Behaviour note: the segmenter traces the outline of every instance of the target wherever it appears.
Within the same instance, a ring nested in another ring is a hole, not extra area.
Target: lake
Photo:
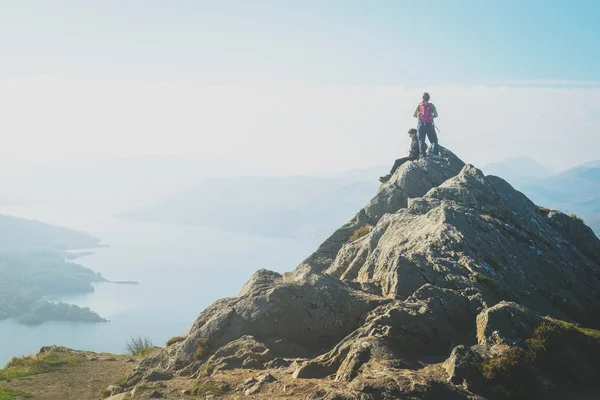
[[[4,365],[12,356],[36,353],[40,347],[53,344],[100,352],[124,353],[125,342],[133,336],[147,336],[157,345],[162,345],[171,337],[186,333],[199,313],[216,299],[236,295],[242,286],[257,269],[264,268],[280,272],[290,271],[313,251],[324,238],[294,239],[267,238],[240,233],[222,231],[212,228],[129,222],[99,215],[64,213],[46,210],[21,208],[2,208],[0,213],[34,219],[91,233],[101,238],[106,247],[91,250],[94,254],[73,261],[100,273],[109,280],[126,280],[139,281],[140,285],[126,285],[103,283],[95,285],[95,293],[73,296],[64,296],[53,299],[90,308],[111,322],[95,324],[66,322],[51,322],[36,326],[26,326],[11,320],[0,321],[0,364]]]

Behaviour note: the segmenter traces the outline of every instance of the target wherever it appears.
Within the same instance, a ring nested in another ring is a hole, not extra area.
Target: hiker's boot
[[[389,181],[392,175],[390,174],[386,174],[388,175],[381,176],[379,179],[379,180],[381,183],[385,183]]]

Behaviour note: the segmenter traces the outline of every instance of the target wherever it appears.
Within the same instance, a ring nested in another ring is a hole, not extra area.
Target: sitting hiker
[[[433,104],[429,102],[431,96],[427,93],[424,93],[422,98],[423,100],[417,107],[413,116],[418,119],[418,124],[417,128],[420,151],[420,159],[426,156],[427,145],[425,141],[425,137],[426,135],[431,144],[431,153],[435,155],[438,154],[438,138],[435,130],[434,119],[438,117],[437,109]]]
[[[417,140],[417,129],[411,128],[408,132],[408,134],[411,139],[411,146],[407,157],[401,158],[396,160],[389,174],[379,178],[380,182],[384,183],[388,181],[398,168],[403,164],[408,161],[416,160],[419,156],[420,151],[419,148],[419,144]]]

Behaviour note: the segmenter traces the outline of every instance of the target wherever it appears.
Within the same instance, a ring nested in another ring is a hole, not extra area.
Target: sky
[[[440,143],[477,166],[517,156],[528,156],[557,171],[600,157],[600,46],[599,1],[511,1],[431,0],[426,3],[411,1],[272,0],[168,1],[137,0],[41,1],[0,0],[0,157],[4,161],[28,162],[80,157],[127,157],[148,154],[193,154],[236,161],[290,172],[335,171],[390,163],[407,150],[405,131],[415,125],[411,115],[423,91],[428,91],[439,110]]]

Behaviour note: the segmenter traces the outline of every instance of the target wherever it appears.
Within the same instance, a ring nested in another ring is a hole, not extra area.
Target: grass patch
[[[210,361],[206,363],[205,364],[200,371],[198,376],[211,376],[214,371],[216,367],[214,363]]]
[[[176,336],[169,339],[166,344],[167,347],[180,342],[184,341],[187,337],[188,336]]]
[[[580,217],[574,213],[570,213],[572,214],[568,214],[569,217],[579,222],[584,223],[584,222],[583,218]]]
[[[487,384],[493,386],[500,396],[507,399],[521,399],[538,398],[539,377],[543,377],[554,383],[569,385],[574,388],[583,389],[587,386],[598,385],[595,379],[587,379],[579,374],[579,370],[573,366],[586,364],[591,366],[596,376],[600,375],[600,331],[584,328],[562,321],[547,318],[536,327],[531,338],[527,340],[523,348],[515,347],[510,347],[501,355],[484,361],[479,368]]]
[[[139,386],[134,389],[135,390],[133,393],[132,398],[138,398],[152,390],[152,388],[143,386]]]
[[[496,285],[494,279],[486,275],[478,273],[473,273],[473,277],[476,282],[486,286],[495,287]]]
[[[551,319],[547,319],[550,321],[557,324],[567,331],[576,332],[586,335],[590,340],[597,340],[600,344],[600,331],[598,330],[587,328],[583,328],[578,325],[570,323],[565,321]]]
[[[127,379],[127,377],[124,377],[122,378],[114,384],[114,385],[122,388],[124,386]],[[101,392],[101,396],[103,399],[108,397],[111,395],[111,391],[107,388],[106,388]]]
[[[0,400],[10,400],[25,399],[34,398],[31,394],[11,389],[10,388],[0,387]]]
[[[6,380],[44,373],[51,372],[68,366],[72,366],[80,364],[84,361],[84,357],[73,354],[65,353],[44,353],[33,356],[18,357],[13,357],[4,369],[0,370],[0,380]]]
[[[512,299],[512,296],[506,293],[500,288],[495,279],[486,275],[478,273],[474,273],[473,278],[475,281],[483,286],[493,293],[497,298],[502,299]]]
[[[216,381],[208,380],[203,380],[201,381],[197,381],[191,390],[191,394],[195,396],[205,396],[209,395],[220,396],[224,395],[229,389],[228,385],[225,383]]]
[[[363,225],[354,231],[354,232],[350,238],[350,241],[354,241],[359,239],[360,238],[365,236],[371,232],[372,228],[370,225]]]
[[[126,347],[125,351],[127,355],[134,356],[138,356],[142,357],[148,355],[154,348],[152,341],[147,337],[133,337],[128,341],[126,343]]]
[[[551,210],[548,208],[542,206],[538,206],[537,208],[539,213],[543,215],[544,216],[548,216]]]
[[[204,338],[197,338],[195,342],[196,350],[194,354],[195,358],[199,360],[205,357],[209,352],[208,344],[208,340]]]

